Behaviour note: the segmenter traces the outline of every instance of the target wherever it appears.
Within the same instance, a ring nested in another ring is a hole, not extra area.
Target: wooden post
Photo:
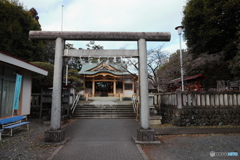
[[[114,77],[113,90],[113,95],[115,98],[116,94],[116,79]]]
[[[122,100],[122,93],[119,93],[119,96],[121,102]]]
[[[88,93],[85,94],[86,98],[86,101],[88,101]]]
[[[95,93],[95,81],[93,77],[92,82],[92,97],[94,97]]]

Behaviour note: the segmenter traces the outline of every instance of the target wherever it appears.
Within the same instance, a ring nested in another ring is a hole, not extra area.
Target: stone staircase
[[[113,103],[107,104],[102,104],[95,102],[96,103],[88,104],[81,104],[77,105],[75,110],[73,114],[73,118],[127,118],[135,118],[135,114],[132,105],[128,104],[117,104]]]

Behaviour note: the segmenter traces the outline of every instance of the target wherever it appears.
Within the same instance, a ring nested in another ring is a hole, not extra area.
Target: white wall
[[[22,113],[20,114],[25,115],[30,114],[31,102],[31,97],[32,81],[31,72],[26,70],[25,69],[23,76],[22,86],[22,90],[21,94],[22,94],[21,100],[22,104],[21,103],[22,109]]]

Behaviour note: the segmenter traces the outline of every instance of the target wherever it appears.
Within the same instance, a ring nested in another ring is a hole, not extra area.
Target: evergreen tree
[[[187,41],[187,46],[191,49],[194,56],[196,57],[200,54],[204,53],[213,54],[217,53],[222,55],[223,60],[232,60],[235,55],[236,55],[237,51],[236,45],[236,40],[238,39],[237,34],[238,29],[237,28],[240,24],[240,0],[188,0],[184,10],[184,16],[182,22],[185,28],[184,36]]]
[[[41,30],[38,20],[37,12],[28,11],[24,9],[22,4],[21,4],[16,0],[11,1],[7,0],[0,0],[0,29],[1,27],[0,34],[0,50],[6,52],[24,60],[29,61],[43,61],[44,57],[43,50],[45,46],[43,42],[44,41],[36,40],[30,40],[29,37],[29,31],[32,30]]]
[[[41,92],[41,85],[52,85],[53,81],[53,77],[54,65],[49,63],[43,62],[30,62],[33,64],[48,71],[48,75],[46,76],[45,76],[35,73],[32,74],[32,91],[33,93],[37,93]]]
[[[234,74],[237,80],[238,79],[239,81],[240,77],[240,31],[238,33],[237,49],[238,50],[237,54],[233,59],[230,64],[229,68],[231,69],[233,75]],[[240,29],[240,27],[238,28]]]

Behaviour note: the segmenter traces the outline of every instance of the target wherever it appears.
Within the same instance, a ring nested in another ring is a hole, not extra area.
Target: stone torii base
[[[63,59],[65,40],[85,40],[116,41],[138,41],[139,72],[140,100],[140,124],[141,128],[137,132],[138,134],[137,139],[140,141],[154,141],[154,130],[150,128],[150,118],[148,90],[148,79],[147,62],[147,58],[146,41],[170,41],[171,36],[170,32],[95,32],[61,31],[30,31],[29,36],[31,39],[52,40],[56,40],[55,59],[54,69],[53,86],[52,102],[51,117],[51,121],[50,130],[45,133],[45,142],[53,142],[55,143],[63,141],[65,138],[65,130],[61,128],[60,121],[61,123],[61,105],[62,75],[62,71]],[[79,58],[82,55],[78,55]]]

